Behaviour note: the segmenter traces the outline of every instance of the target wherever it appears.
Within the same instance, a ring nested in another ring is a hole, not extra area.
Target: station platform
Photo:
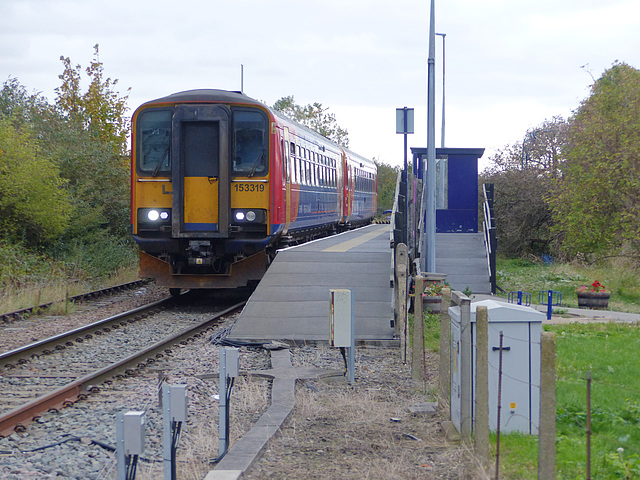
[[[330,335],[330,289],[344,288],[351,289],[354,303],[355,333],[356,343],[380,342],[385,343],[393,340],[394,330],[392,326],[393,316],[392,300],[393,289],[390,284],[392,250],[389,237],[390,225],[381,224],[368,226],[279,251],[274,261],[246,305],[227,339],[243,341],[263,341],[277,340],[299,342],[327,342]]]

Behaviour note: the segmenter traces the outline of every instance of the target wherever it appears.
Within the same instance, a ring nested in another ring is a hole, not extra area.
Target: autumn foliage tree
[[[615,255],[625,250],[633,255],[640,255],[640,71],[624,63],[616,63],[601,76],[592,87],[591,94],[580,106],[571,120],[566,151],[566,160],[561,167],[561,175],[549,200],[553,213],[556,233],[562,240],[564,250],[569,254],[594,254],[598,256]]]
[[[55,103],[51,104],[39,94],[29,95],[15,78],[5,81],[0,92],[0,259],[7,250],[16,251],[23,248],[61,261],[69,267],[99,275],[115,271],[119,266],[131,263],[136,258],[129,230],[129,175],[127,98],[116,91],[117,80],[106,79],[96,44],[92,63],[85,69],[72,63],[69,58],[61,57],[63,69]],[[0,281],[8,276],[0,270]]]
[[[558,251],[558,245],[551,230],[553,221],[550,207],[546,201],[553,184],[553,179],[559,175],[563,159],[563,148],[566,142],[567,122],[560,117],[555,117],[526,132],[522,142],[508,146],[493,155],[490,167],[483,172],[480,181],[494,184],[494,213],[496,222],[499,253],[514,256],[530,254],[538,255],[545,254],[555,255]]]
[[[348,131],[338,126],[334,113],[328,113],[328,108],[317,102],[303,106],[298,105],[295,101],[293,96],[288,96],[282,98],[275,102],[273,108],[290,118],[315,131],[346,148],[349,146]]]
[[[62,85],[56,89],[56,107],[67,122],[57,124],[57,130],[47,132],[58,139],[54,144],[56,157],[63,176],[68,179],[71,190],[80,208],[74,224],[76,230],[100,229],[105,225],[115,235],[125,235],[128,231],[128,198],[129,157],[127,153],[127,137],[130,127],[127,112],[127,96],[122,96],[114,89],[119,81],[104,77],[104,68],[99,59],[99,46],[95,44],[93,61],[84,71],[90,82],[85,92],[81,89],[82,69],[80,65],[74,66],[68,57],[61,57],[63,72],[59,77]]]

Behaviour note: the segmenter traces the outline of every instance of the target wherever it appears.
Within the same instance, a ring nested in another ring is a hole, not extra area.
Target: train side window
[[[233,115],[234,135],[233,170],[232,174],[238,176],[265,176],[268,172],[267,118],[260,110],[252,109],[254,110],[235,110]]]
[[[285,144],[284,140],[281,140],[281,150],[282,172],[282,181],[283,185],[285,185],[287,180],[288,162],[288,148]]]
[[[289,144],[290,148],[290,153],[292,176],[292,182],[297,184],[298,180],[297,162],[296,157],[296,146],[293,142]]]
[[[155,109],[142,112],[138,117],[136,122],[137,146],[137,169],[142,174],[150,174],[154,176],[158,175],[159,173],[166,174],[171,172],[171,156],[170,152],[171,138],[172,110],[157,110]]]

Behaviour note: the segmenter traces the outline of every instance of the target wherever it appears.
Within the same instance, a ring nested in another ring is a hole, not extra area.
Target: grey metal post
[[[430,272],[436,272],[435,238],[436,224],[436,182],[435,169],[436,165],[435,152],[435,11],[434,0],[431,0],[429,46],[428,69],[428,105],[427,160],[426,187],[423,191],[423,203],[426,207],[425,211],[426,215],[425,230],[423,238],[423,248],[422,250],[425,255],[425,259],[421,261],[423,271]]]
[[[445,148],[445,41],[446,33],[436,33],[436,35],[441,36],[443,41],[443,47],[442,56],[443,54],[442,63],[442,110],[441,133],[441,148]]]
[[[187,396],[186,385],[182,384],[178,385],[173,385],[163,384],[162,389],[163,431],[163,462],[164,480],[175,480],[176,474],[174,439],[176,443],[179,436],[179,429],[186,424],[187,416]]]
[[[466,295],[456,292],[460,294],[461,331],[460,350],[460,359],[461,363],[460,370],[460,374],[461,428],[461,439],[466,442],[470,441],[471,436],[472,424],[471,408],[472,370],[471,358],[472,352],[471,333],[470,310],[470,300]]]
[[[220,348],[219,373],[219,450],[219,456],[223,456],[226,452],[228,448],[229,440],[227,437],[227,420],[228,416],[227,413],[228,407],[226,399],[227,385],[226,360],[226,348]]]
[[[126,464],[124,432],[124,412],[116,412],[116,448],[117,470],[117,480],[126,480]]]
[[[171,480],[171,446],[172,440],[171,417],[170,385],[163,384],[162,389],[163,428],[163,462],[164,480]]]

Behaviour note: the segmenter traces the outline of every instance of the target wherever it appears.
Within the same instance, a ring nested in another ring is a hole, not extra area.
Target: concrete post
[[[440,316],[440,320],[441,326],[440,331],[439,354],[439,388],[440,404],[443,405],[449,404],[450,400],[451,376],[450,340],[451,322],[448,311],[451,301],[451,292],[449,288],[443,288],[442,293],[442,308]]]
[[[488,465],[489,457],[489,401],[488,378],[488,312],[486,306],[478,306],[476,312],[476,380],[474,440],[474,445],[476,454],[481,460],[485,466]]]
[[[396,308],[395,317],[396,321],[394,327],[396,336],[400,337],[402,360],[406,364],[407,356],[407,351],[406,342],[408,334],[407,329],[407,281],[408,257],[407,246],[401,243],[397,245],[396,250],[395,261],[396,279],[395,292],[396,296],[395,301]]]
[[[424,343],[424,320],[422,300],[422,294],[424,290],[424,278],[420,276],[415,277],[414,312],[413,338],[412,351],[412,362],[411,366],[412,378],[417,381],[423,381],[424,377],[423,357]]]
[[[555,456],[556,434],[556,382],[555,361],[556,357],[555,334],[551,332],[541,332],[540,390],[540,411],[538,469],[538,480],[555,480]]]
[[[471,359],[472,351],[470,313],[470,299],[465,295],[459,292],[459,301],[461,317],[460,362],[461,360],[460,373],[461,384],[460,386],[461,416],[461,429],[460,433],[462,441],[469,442],[471,439],[472,421],[471,411],[472,369]]]

